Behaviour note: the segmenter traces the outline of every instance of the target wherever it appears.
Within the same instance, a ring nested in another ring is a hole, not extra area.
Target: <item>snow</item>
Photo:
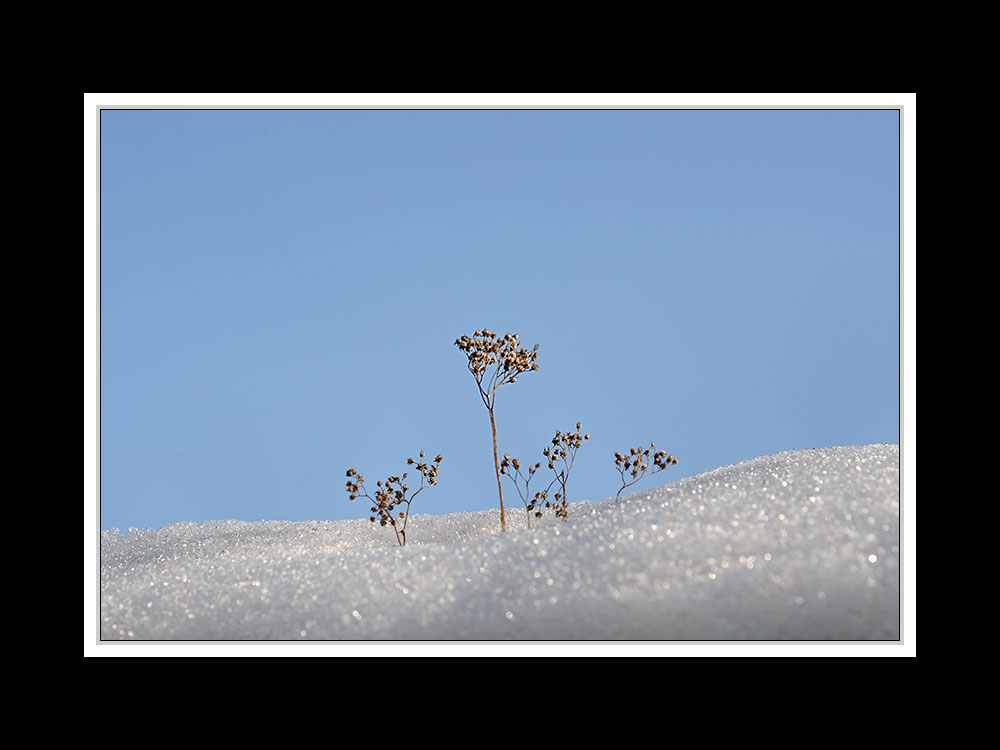
[[[103,531],[100,542],[100,640],[261,641],[327,640],[353,641],[897,641],[900,637],[900,520],[899,445],[879,444],[794,451],[761,457],[614,499],[572,502],[567,523],[549,516],[528,525],[523,508],[508,504],[506,533],[499,532],[499,510],[411,517],[406,548],[398,546],[392,534],[366,520],[178,523],[157,530]]]

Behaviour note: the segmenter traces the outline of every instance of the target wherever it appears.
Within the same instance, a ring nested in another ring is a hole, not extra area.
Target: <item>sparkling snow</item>
[[[101,640],[317,640],[740,641],[897,640],[900,636],[900,520],[899,445],[878,444],[786,452],[751,460],[614,499],[574,502],[566,524],[550,516],[527,525],[523,508],[509,503],[506,534],[499,531],[499,510],[411,517],[406,548],[397,546],[394,535],[364,519],[345,521],[179,523],[157,530],[105,531],[101,533]]]

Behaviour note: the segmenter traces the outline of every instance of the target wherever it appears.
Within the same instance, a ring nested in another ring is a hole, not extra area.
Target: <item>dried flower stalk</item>
[[[616,467],[622,478],[622,486],[616,495],[616,502],[618,502],[621,493],[625,488],[634,484],[643,478],[649,468],[649,460],[652,452],[655,448],[655,443],[651,443],[649,448],[630,448],[628,455],[615,451]],[[677,463],[677,459],[662,450],[652,454],[654,466],[653,470],[649,472],[650,476],[668,467]]]
[[[581,434],[582,422],[577,422],[577,431],[573,433],[561,433],[558,429],[551,441],[551,446],[542,451],[548,462],[548,468],[554,472],[555,476],[548,488],[544,491],[536,494],[536,498],[544,502],[545,508],[553,508],[557,517],[561,518],[564,522],[568,519],[569,511],[567,495],[567,485],[570,472],[574,463],[577,452],[584,442],[590,439],[590,433]],[[558,483],[561,491],[555,494],[553,501],[548,501],[548,492],[553,485]]]
[[[506,333],[502,338],[496,333],[484,329],[475,331],[472,337],[464,335],[455,341],[455,345],[467,355],[469,370],[475,378],[481,398],[489,413],[493,438],[494,457],[500,504],[501,530],[506,531],[505,515],[494,411],[497,387],[516,382],[517,376],[525,372],[537,370],[538,344],[530,351],[521,347],[517,334]]]
[[[507,476],[513,483],[525,507],[529,529],[532,515],[538,518],[542,518],[542,513],[536,509],[544,498],[542,492],[537,492],[534,497],[529,499],[530,495],[530,483],[535,473],[541,466],[542,461],[528,467],[526,475],[521,472],[521,462],[516,458],[511,458],[510,454],[506,454],[500,464],[500,473]]]
[[[407,496],[410,487],[404,482],[409,474],[404,472],[401,477],[391,476],[384,480],[378,481],[374,499],[369,495],[364,485],[364,476],[359,474],[353,467],[346,472],[348,479],[346,489],[352,502],[358,497],[368,498],[372,503],[369,520],[373,523],[378,522],[382,527],[389,526],[393,529],[399,546],[406,546],[406,529],[410,514],[410,505],[417,495],[426,487],[436,485],[438,481],[438,469],[443,458],[439,453],[431,464],[411,458],[406,459],[409,466],[415,464],[421,476],[420,485],[412,495]],[[425,451],[418,453],[422,460],[425,456]],[[395,511],[400,506],[405,506],[405,510]]]

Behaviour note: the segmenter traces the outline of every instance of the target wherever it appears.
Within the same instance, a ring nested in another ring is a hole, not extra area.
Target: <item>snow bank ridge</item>
[[[645,640],[658,641],[897,640],[899,636],[900,548],[899,446],[892,443],[795,451],[762,457],[611,500],[572,502],[567,524],[548,516],[527,526],[524,512],[507,513],[508,532],[499,533],[499,511],[412,516],[409,545],[401,547],[368,521],[182,523],[123,535],[114,530],[101,533],[101,640]]]

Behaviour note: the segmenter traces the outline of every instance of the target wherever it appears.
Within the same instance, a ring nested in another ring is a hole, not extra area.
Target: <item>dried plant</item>
[[[544,491],[536,494],[537,499],[544,502],[545,508],[554,508],[556,516],[560,518],[565,522],[568,517],[567,485],[570,472],[574,463],[577,452],[585,440],[590,440],[590,433],[581,434],[582,423],[578,421],[576,433],[562,433],[557,430],[551,442],[553,444],[542,451],[548,462],[548,468],[554,472],[555,476],[548,488]],[[561,490],[555,494],[553,501],[548,501],[548,492],[554,484],[558,484]]]
[[[655,448],[655,443],[651,443],[649,448],[631,448],[627,455],[615,451],[616,466],[622,478],[622,486],[616,495],[616,502],[618,502],[621,492],[626,488],[634,484],[643,478],[649,468],[649,460],[652,452]],[[668,467],[677,463],[677,459],[662,450],[652,454],[654,469],[649,472],[650,476]]]
[[[421,475],[420,485],[412,495],[406,496],[410,488],[405,482],[409,473],[403,473],[402,477],[392,476],[378,482],[374,499],[369,495],[364,485],[364,476],[359,474],[353,467],[346,472],[348,479],[346,489],[352,502],[358,497],[368,498],[372,502],[370,522],[377,522],[382,526],[391,526],[401,547],[406,545],[406,528],[410,515],[410,505],[417,495],[426,487],[436,485],[438,481],[438,469],[443,458],[439,453],[431,464],[410,458],[406,459],[409,466],[415,464]],[[422,460],[425,456],[425,451],[418,453]],[[401,510],[394,512],[396,508],[405,506],[405,510]]]
[[[538,518],[542,518],[542,513],[536,509],[544,497],[543,493],[537,491],[534,497],[529,499],[530,495],[530,483],[535,473],[541,466],[542,461],[528,467],[526,475],[521,472],[521,462],[516,458],[511,458],[510,454],[506,454],[500,464],[500,473],[507,476],[513,483],[525,507],[529,529],[532,515]]]
[[[484,329],[475,331],[472,337],[465,335],[455,341],[455,345],[467,355],[469,370],[474,376],[483,402],[489,413],[493,437],[494,457],[500,504],[501,531],[506,531],[505,515],[494,411],[497,387],[516,382],[518,375],[528,371],[537,370],[538,344],[530,351],[521,347],[517,334],[506,333],[502,338],[496,333]]]

